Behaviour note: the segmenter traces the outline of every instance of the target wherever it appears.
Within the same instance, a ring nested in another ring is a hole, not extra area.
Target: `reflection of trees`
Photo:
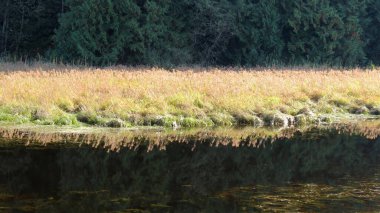
[[[199,144],[194,140],[183,143],[171,143],[167,145],[165,151],[156,149],[147,153],[147,145],[138,147],[137,151],[132,151],[125,148],[117,152],[109,152],[103,149],[84,146],[77,148],[47,149],[28,149],[2,148],[0,158],[0,181],[6,184],[16,192],[35,191],[37,187],[47,193],[58,190],[60,198],[59,205],[55,203],[56,208],[69,209],[80,212],[82,208],[93,208],[93,212],[102,209],[112,210],[145,207],[166,209],[165,205],[195,211],[199,208],[213,208],[209,211],[218,211],[214,208],[227,209],[236,209],[236,201],[232,198],[222,203],[216,199],[204,199],[206,196],[230,187],[240,185],[262,183],[282,183],[290,181],[329,181],[347,174],[359,175],[368,170],[376,162],[380,161],[380,139],[371,140],[355,135],[340,135],[332,130],[323,130],[313,129],[305,133],[295,134],[291,139],[281,138],[272,143],[270,138],[263,142],[257,147],[210,146],[212,139]],[[44,205],[49,211],[53,211],[51,205]]]
[[[83,147],[76,149],[62,149],[58,156],[60,168],[62,173],[60,186],[63,191],[78,190],[100,190],[106,188],[116,192],[121,192],[128,191],[132,192],[136,191],[140,192],[161,191],[164,189],[154,189],[154,187],[159,187],[165,182],[166,164],[166,157],[163,152],[155,151],[147,153],[143,146],[136,151],[131,151],[124,149],[117,152],[108,152],[102,149],[94,149],[90,147]]]
[[[28,150],[24,147],[9,147],[7,148],[0,148],[0,183],[6,183],[6,188],[14,193],[21,194],[30,193],[55,194],[56,192],[55,187],[57,186],[59,178],[59,171],[57,170],[56,157],[57,150],[48,149],[40,150]]]

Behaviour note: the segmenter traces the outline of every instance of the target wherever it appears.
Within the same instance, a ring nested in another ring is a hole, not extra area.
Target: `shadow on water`
[[[272,210],[314,212],[319,210],[332,211],[380,211],[380,205],[380,154],[380,137],[375,134],[380,128],[369,123],[364,125],[346,125],[330,127],[313,127],[302,130],[292,129],[274,132],[259,130],[220,131],[220,133],[202,132],[181,133],[181,136],[154,132],[145,133],[149,136],[114,137],[111,145],[106,143],[112,136],[99,135],[91,140],[85,135],[71,134],[71,136],[43,136],[24,131],[3,131],[0,149],[0,212],[184,212],[248,212]],[[62,142],[76,137],[78,143]],[[36,140],[32,140],[30,136],[45,141],[43,146]],[[88,142],[79,143],[78,137]],[[113,145],[117,141],[118,146]]]

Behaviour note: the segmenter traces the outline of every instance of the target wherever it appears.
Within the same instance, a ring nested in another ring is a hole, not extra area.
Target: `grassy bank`
[[[44,64],[25,65],[25,64],[0,63],[0,122],[66,125],[94,125],[115,127],[126,126],[180,126],[184,127],[250,125],[285,126],[293,124],[299,125],[314,122],[329,122],[333,118],[347,117],[353,114],[374,115],[380,114],[380,69],[366,70],[357,69],[353,70],[309,69],[218,69],[183,68],[175,70],[167,70],[156,68],[111,67],[102,69]]]

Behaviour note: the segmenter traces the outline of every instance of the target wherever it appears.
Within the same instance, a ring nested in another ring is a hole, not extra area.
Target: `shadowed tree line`
[[[380,0],[312,0],[308,1],[300,0],[281,1],[277,0],[202,0],[198,1],[184,0],[171,1],[166,0],[4,0],[0,2],[0,55],[4,57],[25,58],[42,58],[53,60],[101,65],[116,64],[169,66],[174,65],[213,65],[236,66],[299,65],[305,64],[343,66],[363,66],[373,64],[380,64],[380,41],[379,37],[380,15]]]

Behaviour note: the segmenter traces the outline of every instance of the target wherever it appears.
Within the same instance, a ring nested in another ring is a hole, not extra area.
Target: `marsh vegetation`
[[[380,27],[380,0],[312,0],[254,0],[196,0],[1,0],[0,8],[0,212],[244,212],[265,211],[310,212],[325,211],[370,212],[380,210],[380,68]]]
[[[0,63],[0,69],[4,71],[0,73],[0,121],[14,123],[30,123],[46,125],[100,126],[119,127],[142,126],[187,127],[234,126],[286,126],[334,122],[341,119],[349,119],[365,117],[377,117],[380,113],[380,71],[359,69],[345,70],[300,68],[296,69],[275,68],[271,69],[203,68],[181,68],[169,70],[157,68],[117,67],[97,68],[44,64],[29,65],[25,64]]]

